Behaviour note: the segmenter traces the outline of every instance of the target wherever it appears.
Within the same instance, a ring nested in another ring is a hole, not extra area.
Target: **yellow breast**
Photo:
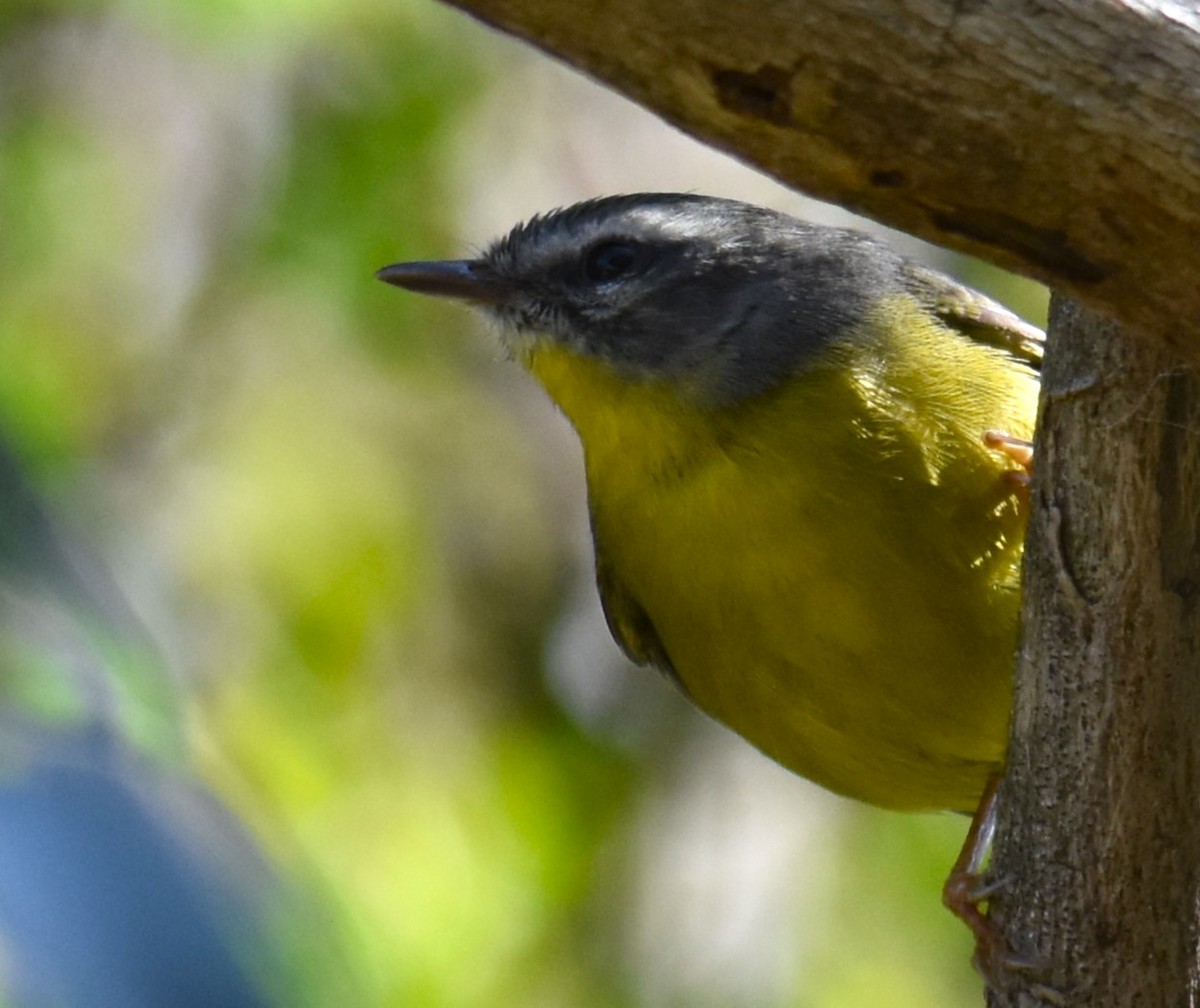
[[[534,347],[526,364],[572,420],[584,445],[593,524],[609,570],[644,612],[694,702],[784,765],[836,791],[886,807],[973,809],[985,781],[1003,763],[1016,628],[1022,519],[1001,459],[984,448],[979,436],[990,427],[1029,437],[1036,404],[1036,379],[1000,352],[949,332],[916,310],[898,340],[893,325],[866,328],[772,391],[732,407],[705,409],[671,383],[630,381],[602,363],[553,344]]]

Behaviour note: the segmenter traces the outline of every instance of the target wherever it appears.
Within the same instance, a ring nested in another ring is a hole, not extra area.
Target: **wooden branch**
[[[943,245],[954,247],[1040,279],[1125,322],[1183,347],[1194,343],[1187,327],[1200,313],[1200,12],[1173,0],[738,0],[579,0],[453,0],[469,13],[548,50],[649,107],[674,124],[802,189]]]
[[[1120,328],[1056,299],[1051,314],[1052,341],[1043,380],[1043,410],[1025,569],[1025,641],[1020,660],[1008,778],[1003,785],[993,873],[1006,881],[991,903],[1013,949],[1038,967],[993,1004],[1009,1006],[1028,1003],[1016,995],[1036,981],[1058,990],[1066,1005],[1128,1006],[1194,1003],[1197,997],[1197,894],[1200,890],[1200,412],[1200,378],[1166,348],[1133,339]]]
[[[1026,565],[1026,624],[995,865],[1006,882],[992,902],[1012,948],[1035,966],[991,999],[999,1007],[1037,1003],[1039,992],[1064,1005],[1192,1004],[1199,1000],[1200,810],[1200,380],[1195,371],[1200,281],[1200,10],[1170,0],[585,0],[454,0],[459,6],[568,60],[698,136],[761,166],[787,183],[916,234],[1034,276],[1125,323],[1121,328],[1058,299],[1051,329]]]

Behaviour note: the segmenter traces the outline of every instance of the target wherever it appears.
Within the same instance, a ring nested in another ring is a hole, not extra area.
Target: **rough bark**
[[[1067,1005],[1154,1006],[1197,1003],[1197,901],[1200,890],[1200,375],[1171,351],[1135,339],[1121,328],[1056,299],[1050,325],[1056,336],[1046,363],[1031,522],[1026,554],[1025,641],[1020,658],[1009,775],[1002,789],[994,873],[1006,882],[992,903],[1014,953],[1036,965],[993,1004],[1028,1005],[1038,983],[1058,991]]]
[[[1195,263],[1200,237],[1200,12],[1172,0],[741,0],[579,0],[453,0],[473,15],[537,44],[651,108],[671,122],[815,195],[853,208],[896,227],[1038,278],[1127,323],[1179,342],[1193,340],[1182,322],[1200,316],[1200,284],[1178,263]]]

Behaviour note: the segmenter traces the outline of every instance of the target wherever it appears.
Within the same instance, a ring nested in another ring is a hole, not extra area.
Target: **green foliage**
[[[385,262],[455,251],[453,170],[461,127],[506,58],[481,28],[427,0],[119,1],[7,6],[0,20],[0,343],[0,430],[64,523],[113,576],[99,595],[129,598],[137,621],[101,604],[82,623],[128,735],[155,756],[179,759],[237,810],[297,894],[278,906],[279,969],[264,970],[281,1003],[462,1008],[501,1006],[969,1004],[968,941],[938,907],[940,879],[964,826],[949,819],[905,819],[837,806],[758,761],[775,792],[738,778],[726,799],[709,731],[644,673],[629,675],[607,647],[596,652],[611,693],[599,715],[559,701],[569,691],[544,670],[582,568],[579,460],[511,392],[487,343],[467,341],[465,316],[382,287],[372,273]],[[673,780],[713,773],[720,829],[748,851],[759,841],[782,846],[779,883],[753,891],[779,910],[763,934],[707,910],[735,898],[737,858],[674,874],[708,820],[690,818]],[[89,693],[64,674],[58,629],[36,634],[9,612],[0,686],[9,705],[47,718],[87,719]],[[804,818],[822,809],[825,873],[805,873],[786,826],[754,834],[732,812],[743,802],[782,801]],[[660,891],[689,918],[670,934],[644,933]],[[698,926],[710,938],[672,961],[654,954]],[[754,976],[755,950],[775,949],[770,980]],[[819,897],[813,907],[787,894],[790,884]]]

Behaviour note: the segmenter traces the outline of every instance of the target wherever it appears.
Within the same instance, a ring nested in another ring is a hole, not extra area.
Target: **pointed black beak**
[[[415,292],[464,300],[487,305],[499,305],[511,302],[514,292],[512,286],[503,280],[485,263],[479,260],[459,260],[455,261],[423,261],[391,264],[377,271],[376,276],[384,282]]]

